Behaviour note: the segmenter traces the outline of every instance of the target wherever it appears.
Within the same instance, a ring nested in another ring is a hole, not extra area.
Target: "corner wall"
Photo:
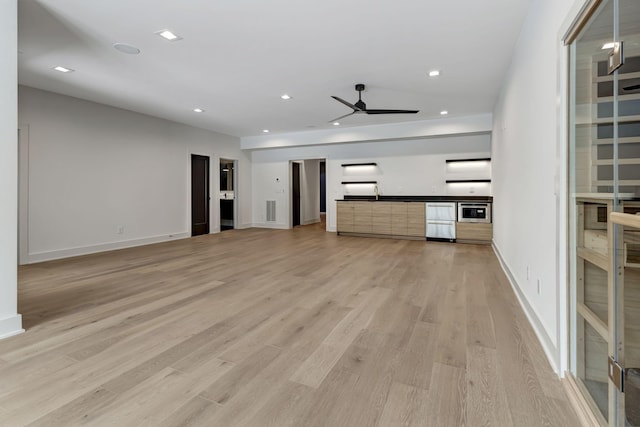
[[[566,197],[566,53],[561,39],[567,28],[567,19],[574,17],[583,1],[565,0],[543,0],[532,3],[516,46],[499,100],[494,111],[492,150],[494,187],[494,247],[539,338],[554,369],[560,374],[566,369]]]
[[[17,113],[17,4],[16,0],[1,0],[0,5],[0,27],[2,31],[0,42],[0,90],[2,96],[0,100],[0,234],[2,238],[0,242],[0,339],[14,335],[23,331],[21,317],[17,312],[17,218],[18,200],[17,187],[18,179],[17,158],[18,154]]]
[[[238,160],[239,229],[251,224],[251,160],[240,148],[240,139],[233,137],[79,99],[22,86],[19,90],[19,118],[21,127],[28,128],[29,166],[28,263],[151,243],[190,236],[190,154],[210,155],[211,175],[211,232],[219,230],[219,157]]]

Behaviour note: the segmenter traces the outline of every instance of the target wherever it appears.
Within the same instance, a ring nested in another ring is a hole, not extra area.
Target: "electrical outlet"
[[[540,295],[541,293],[541,279],[537,279],[537,294]]]
[[[116,233],[117,234],[123,234],[124,232],[124,226],[120,225],[121,226],[117,226]]]
[[[530,280],[530,268],[528,265],[526,268],[526,279],[529,280]]]

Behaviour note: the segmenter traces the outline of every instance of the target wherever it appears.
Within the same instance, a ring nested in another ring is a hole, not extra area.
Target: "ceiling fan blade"
[[[636,90],[640,89],[640,84],[638,84],[629,86],[623,88],[623,90],[628,91]]]
[[[336,96],[330,96],[334,99],[338,101],[347,106],[355,111],[362,111],[362,109]]]
[[[414,114],[419,112],[419,110],[401,110],[379,109],[367,109],[365,112],[368,114]]]
[[[329,123],[333,123],[344,118],[353,115],[360,111],[355,111],[353,112],[352,112],[334,119],[330,121],[329,122]]]

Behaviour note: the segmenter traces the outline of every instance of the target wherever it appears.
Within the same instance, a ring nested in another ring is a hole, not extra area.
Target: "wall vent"
[[[266,220],[270,222],[272,222],[276,221],[276,201],[274,200],[267,200],[266,203]]]

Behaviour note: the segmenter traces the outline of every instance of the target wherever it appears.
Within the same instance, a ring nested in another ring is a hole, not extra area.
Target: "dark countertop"
[[[445,202],[443,201],[452,202],[467,202],[469,201],[485,202],[493,203],[493,196],[410,196],[398,195],[394,196],[392,195],[385,196],[381,195],[377,201],[386,202]],[[348,196],[344,196],[344,199],[336,199],[336,201],[368,201],[375,202],[376,200],[375,196],[361,196],[352,195]]]

